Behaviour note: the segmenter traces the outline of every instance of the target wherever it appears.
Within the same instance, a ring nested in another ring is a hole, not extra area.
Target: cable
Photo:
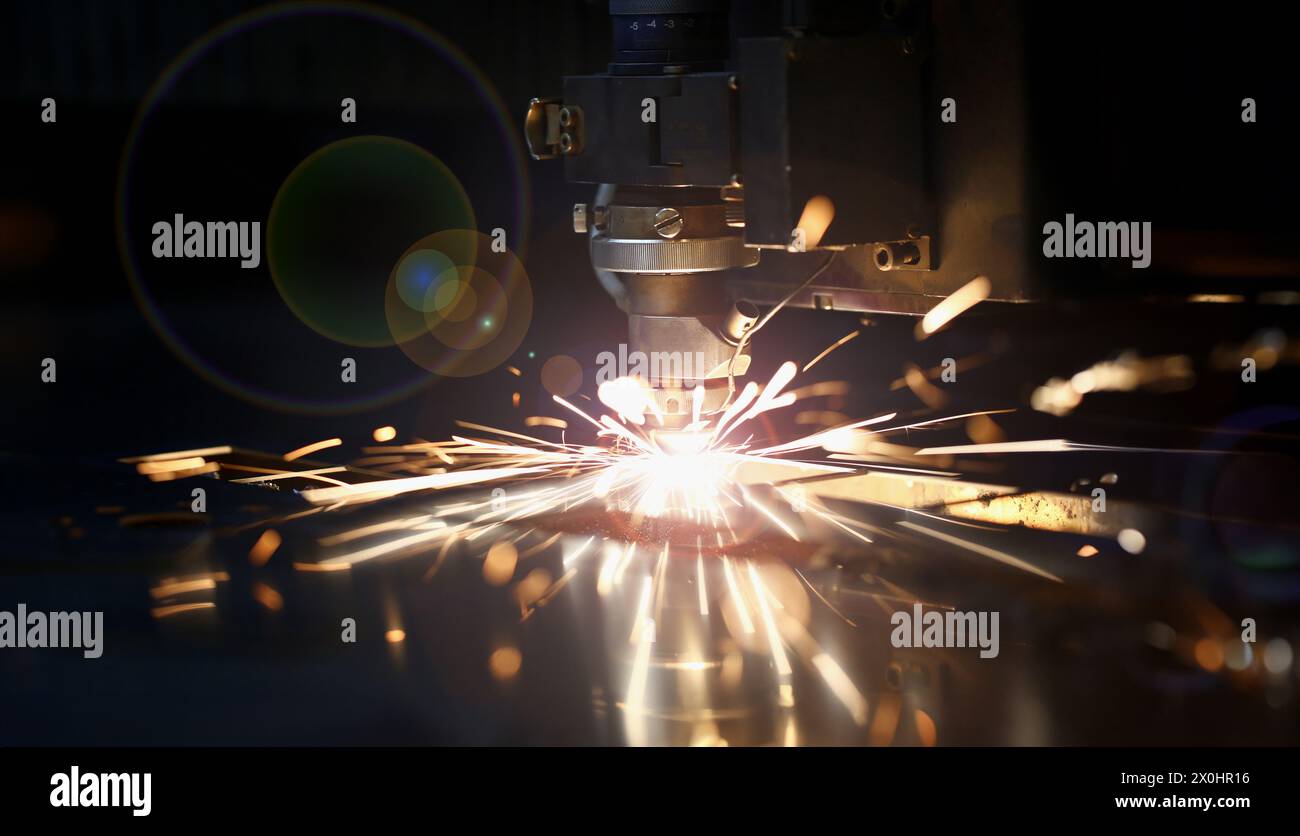
[[[764,326],[773,316],[796,296],[807,288],[826,271],[834,260],[838,251],[831,251],[827,259],[800,284],[796,287],[750,328],[745,331],[737,341],[736,347],[728,364],[727,374],[728,380],[728,394],[726,399],[719,409],[724,410],[729,406],[735,394],[734,377],[734,364],[754,333]]]

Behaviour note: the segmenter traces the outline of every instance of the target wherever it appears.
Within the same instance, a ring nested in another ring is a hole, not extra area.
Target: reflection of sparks
[[[835,660],[823,651],[812,658],[813,664],[826,681],[834,694],[843,703],[859,726],[865,725],[868,712],[868,705],[866,700],[858,689],[853,685],[852,681]]]
[[[700,615],[706,617],[709,615],[707,587],[703,558],[699,538],[697,538],[697,557],[696,580]]]
[[[643,745],[649,742],[645,733],[644,703],[648,679],[650,655],[655,639],[655,621],[647,619],[639,625],[639,636],[630,678],[627,688],[626,711],[626,724],[628,740],[635,745]]]
[[[760,577],[753,562],[748,562],[747,567],[750,581],[755,593],[755,597],[769,643],[772,657],[778,675],[783,681],[781,686],[786,687],[785,680],[793,673],[777,630],[769,601],[769,594]]]
[[[722,560],[725,578],[727,583],[730,599],[735,607],[744,633],[751,634],[755,632],[753,620],[749,612],[748,607],[740,593],[732,566],[731,560],[724,556]]]

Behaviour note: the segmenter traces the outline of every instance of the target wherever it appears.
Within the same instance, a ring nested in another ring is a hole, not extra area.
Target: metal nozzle
[[[723,336],[734,344],[740,341],[758,320],[759,312],[756,306],[749,302],[742,300],[734,303],[723,322],[722,329]]]
[[[604,186],[587,215],[592,263],[598,275],[616,277],[629,317],[629,347],[646,365],[644,375],[668,427],[682,428],[692,420],[695,387],[704,386],[703,412],[716,411],[726,399],[727,373],[739,337],[757,319],[757,310],[747,304],[731,305],[721,271],[756,265],[760,252],[743,244],[743,227],[736,224],[744,209],[734,188],[725,197],[721,188],[679,188]]]

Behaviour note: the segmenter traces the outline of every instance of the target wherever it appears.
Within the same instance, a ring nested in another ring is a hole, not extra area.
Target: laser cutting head
[[[524,130],[534,159],[562,159],[566,181],[594,184],[595,198],[574,208],[574,229],[589,236],[591,264],[600,282],[629,317],[629,350],[645,365],[640,374],[652,386],[659,409],[677,427],[690,421],[696,385],[705,388],[704,413],[722,408],[734,379],[748,368],[746,329],[757,322],[753,302],[810,306],[818,300],[803,282],[825,258],[801,260],[794,253],[924,237],[926,214],[922,209],[918,96],[911,88],[920,77],[915,57],[899,50],[899,37],[863,33],[864,22],[835,4],[731,4],[725,0],[610,0],[614,58],[604,74],[565,77],[563,97],[532,100]],[[819,226],[807,223],[808,208],[830,206],[851,208],[840,237],[822,240],[831,216],[823,211]],[[917,242],[914,260],[899,259],[898,270],[927,269],[929,247]],[[782,251],[772,269],[754,279],[763,249]],[[850,292],[861,296],[859,277],[849,276]],[[842,71],[854,62],[867,62],[857,74]]]
[[[726,272],[751,266],[758,262],[758,250],[745,246],[740,234],[744,219],[738,188],[601,187],[588,229],[592,266],[629,316],[629,350],[639,365],[638,374],[650,384],[658,407],[669,426],[685,426],[693,413],[694,388],[704,387],[703,412],[719,410],[726,398],[729,375],[742,375],[748,367],[747,348],[739,344],[744,331],[756,320],[757,310],[745,303],[735,304],[729,299],[724,278]]]

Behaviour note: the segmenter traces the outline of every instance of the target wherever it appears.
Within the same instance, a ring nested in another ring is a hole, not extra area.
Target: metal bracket
[[[559,156],[571,156],[580,153],[584,145],[585,129],[582,110],[576,106],[563,104],[562,100],[557,98],[535,98],[530,101],[525,123],[525,135],[530,154],[536,160],[550,159]]]

